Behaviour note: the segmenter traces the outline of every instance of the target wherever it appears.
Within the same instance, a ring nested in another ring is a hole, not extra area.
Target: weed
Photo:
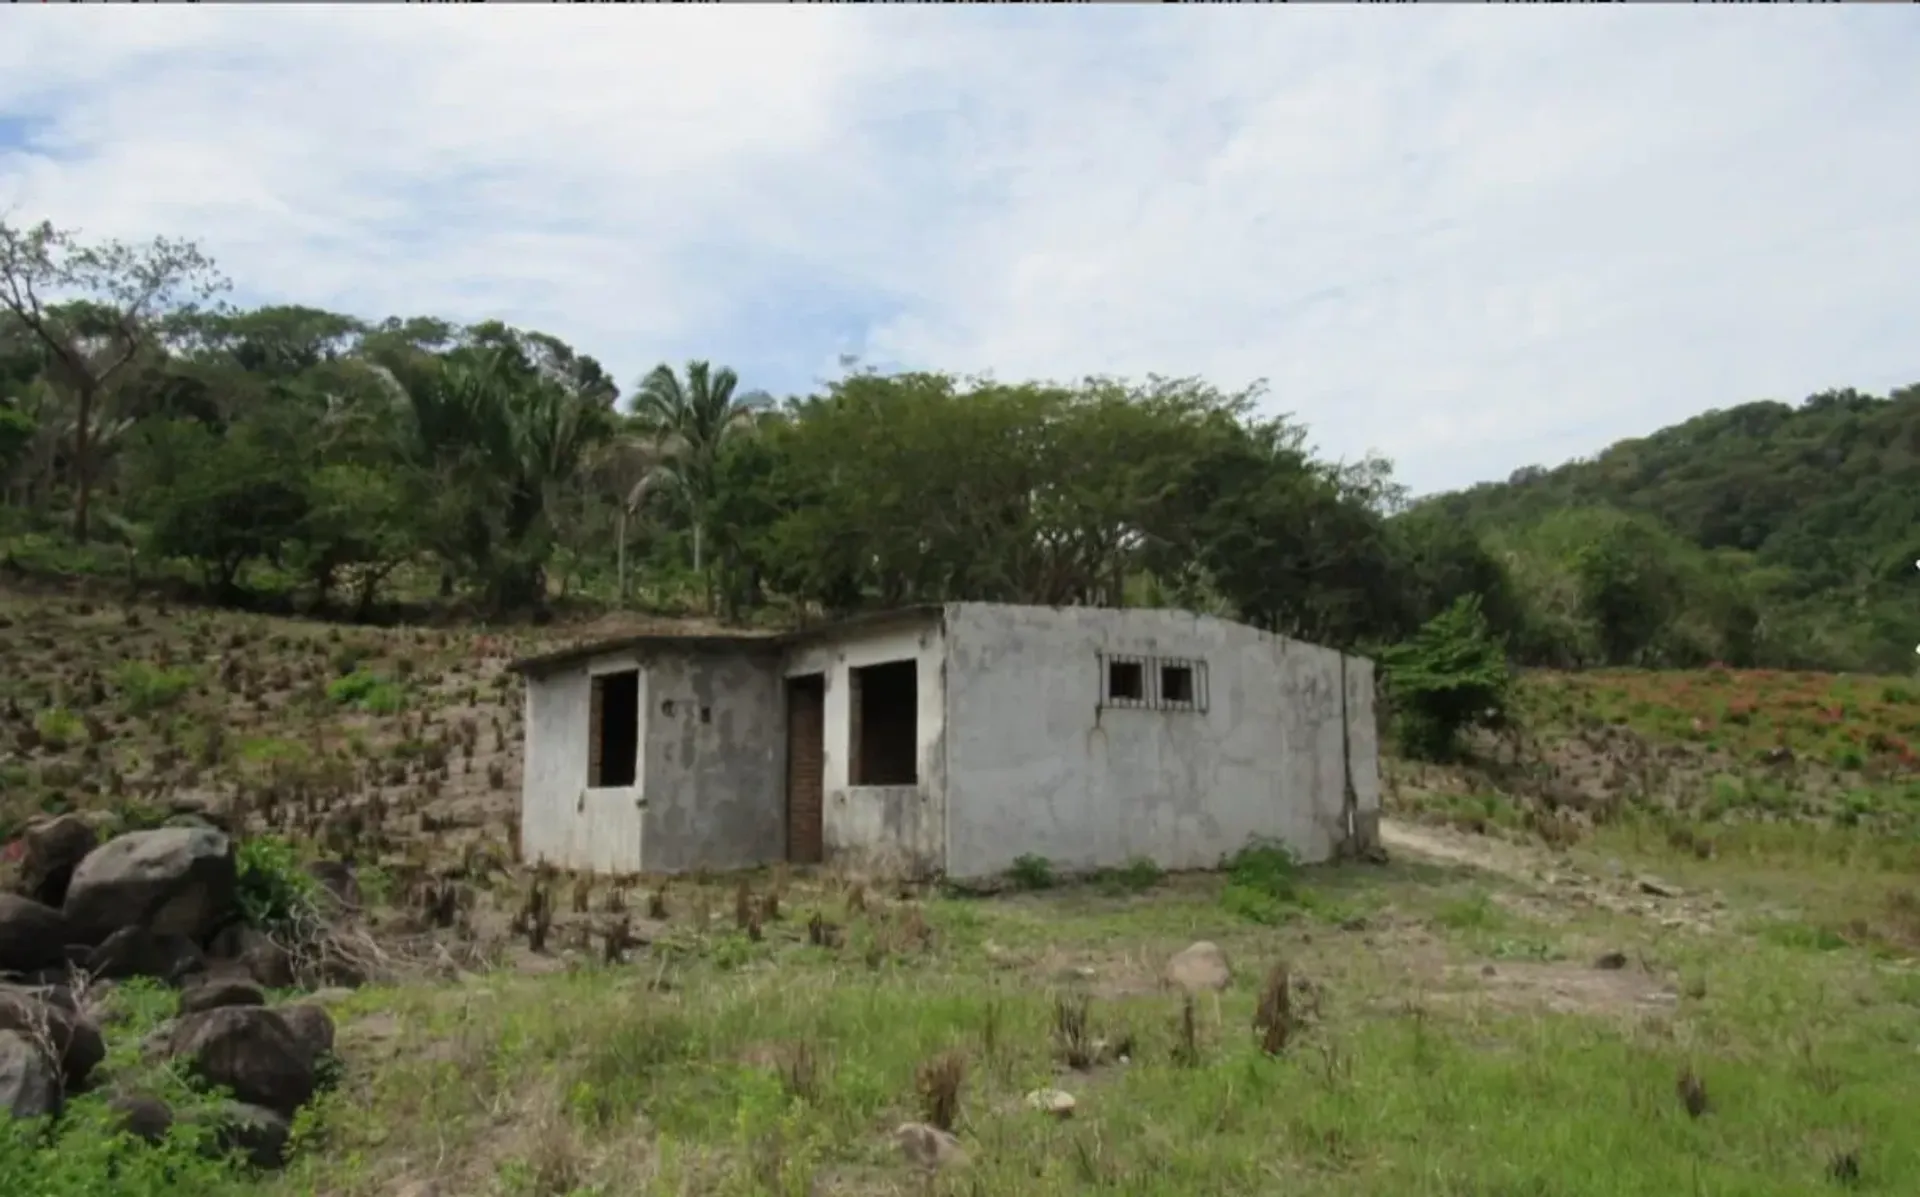
[[[1032,854],[1025,854],[1015,859],[1007,874],[1009,880],[1016,889],[1027,891],[1041,891],[1053,888],[1057,881],[1052,865],[1046,858]]]
[[[959,1112],[961,1090],[966,1071],[964,1058],[956,1051],[948,1051],[922,1064],[916,1072],[916,1092],[920,1098],[923,1121],[942,1130],[951,1131],[956,1124]]]

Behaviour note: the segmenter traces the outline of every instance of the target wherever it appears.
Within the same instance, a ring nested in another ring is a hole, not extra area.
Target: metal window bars
[[[1100,659],[1098,707],[1102,709],[1143,709],[1202,713],[1208,710],[1209,695],[1207,663],[1200,659],[1101,653]]]

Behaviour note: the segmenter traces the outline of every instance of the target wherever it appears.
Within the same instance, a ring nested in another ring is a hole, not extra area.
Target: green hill
[[[1404,519],[1469,527],[1507,568],[1527,618],[1515,630],[1527,654],[1548,663],[1697,664],[1706,659],[1779,667],[1895,671],[1909,669],[1920,630],[1911,588],[1920,551],[1920,385],[1879,397],[1846,390],[1813,395],[1796,408],[1775,401],[1709,412],[1642,438],[1619,442],[1592,459],[1518,471],[1507,481],[1427,499]]]

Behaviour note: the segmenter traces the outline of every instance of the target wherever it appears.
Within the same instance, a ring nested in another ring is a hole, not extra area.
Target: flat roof
[[[773,652],[796,644],[849,632],[924,619],[941,613],[942,605],[927,603],[891,608],[779,631],[740,630],[716,632],[649,632],[586,642],[513,661],[507,668],[520,674],[541,674],[610,653],[633,650],[672,649],[706,652]]]

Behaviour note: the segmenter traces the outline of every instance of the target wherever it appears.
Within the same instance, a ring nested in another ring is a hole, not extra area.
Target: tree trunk
[[[94,389],[90,382],[82,382],[77,389],[77,415],[74,439],[74,468],[76,476],[74,535],[77,542],[84,544],[89,541],[90,527],[91,477],[90,460],[90,431],[94,394]]]
[[[624,606],[629,596],[627,577],[627,507],[622,503],[617,514],[617,562],[616,567],[618,601]]]

